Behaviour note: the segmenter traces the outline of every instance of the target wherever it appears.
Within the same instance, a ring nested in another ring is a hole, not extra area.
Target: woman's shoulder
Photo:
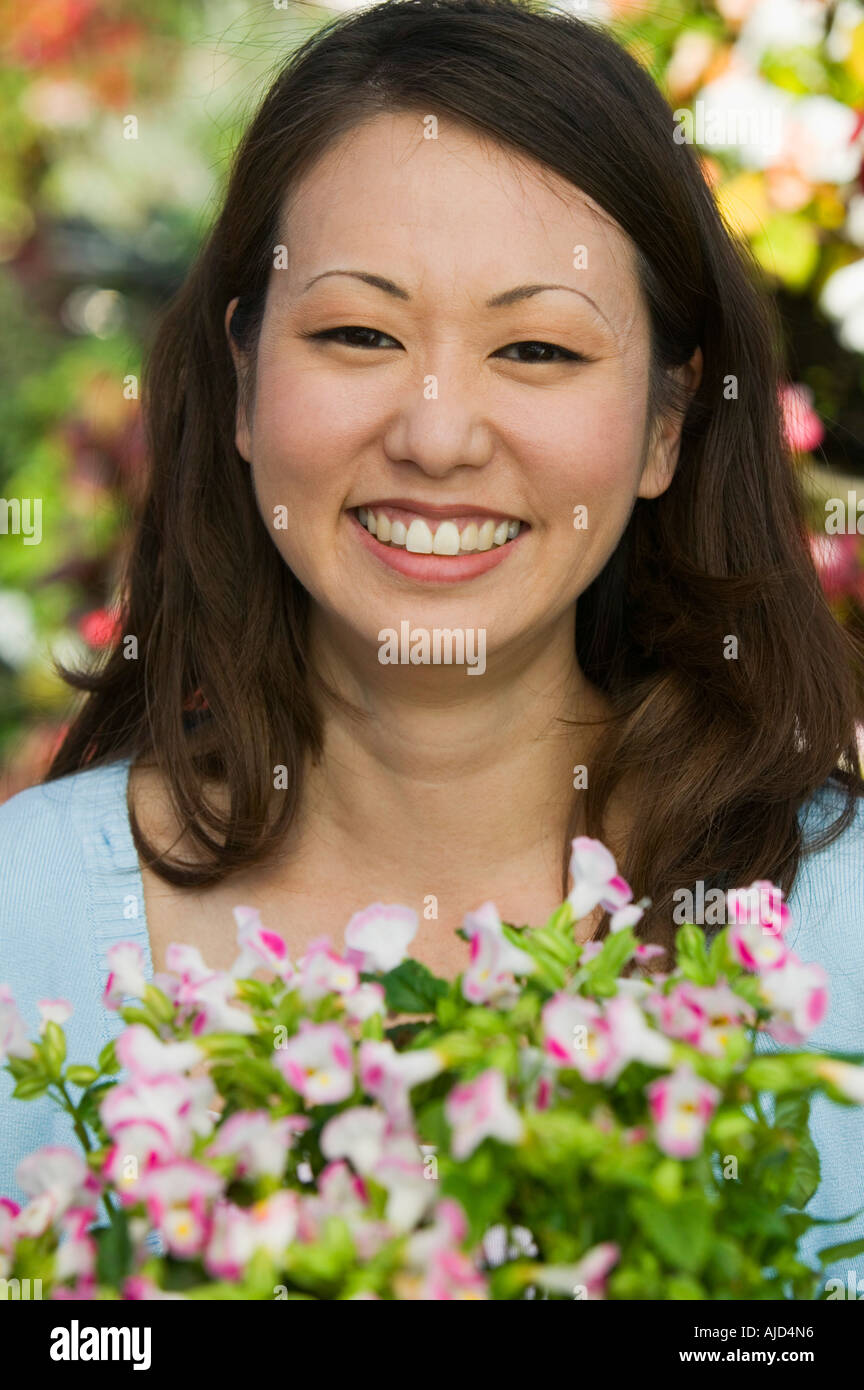
[[[856,1000],[856,1031],[861,1037],[864,1050],[864,878],[864,796],[854,800],[850,822],[827,844],[819,845],[820,836],[835,823],[846,805],[845,789],[829,781],[804,806],[799,817],[804,839],[802,858],[789,900],[793,921],[789,931],[789,945],[803,959],[819,960],[834,980],[846,980],[847,990],[854,989]]]
[[[44,842],[45,837],[65,837],[78,823],[82,825],[111,803],[119,810],[125,806],[125,789],[129,766],[128,759],[121,760],[78,771],[59,779],[42,782],[18,792],[0,805],[0,846],[5,864],[7,854],[18,848],[25,851],[34,842]]]
[[[118,1032],[118,1016],[102,1006],[102,994],[110,967],[106,952],[119,940],[138,940],[149,959],[139,871],[126,810],[127,762],[121,761],[92,768],[24,790],[0,805],[0,984],[9,988],[32,1037],[37,1033],[40,1000],[64,999],[73,1006],[65,1028],[71,1059],[92,1064],[104,1044]],[[11,1099],[12,1079],[0,1069],[0,1194],[23,1200],[15,1184],[15,1165],[25,1154],[44,1144],[69,1144],[72,1138],[67,1119],[45,1096],[25,1103]]]
[[[21,791],[0,806],[0,982],[27,993],[38,985],[40,997],[69,994],[62,984],[92,984],[91,970],[100,967],[111,938],[132,929],[143,914],[137,856],[131,839],[126,802],[128,764],[125,760],[86,769]]]

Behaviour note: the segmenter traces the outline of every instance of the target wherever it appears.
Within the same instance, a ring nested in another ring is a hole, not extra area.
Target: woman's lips
[[[398,546],[383,544],[363,526],[352,510],[346,513],[353,531],[362,545],[379,561],[398,573],[421,582],[436,583],[455,583],[472,579],[494,568],[519,546],[530,528],[523,527],[515,538],[490,550],[449,556],[415,553]]]

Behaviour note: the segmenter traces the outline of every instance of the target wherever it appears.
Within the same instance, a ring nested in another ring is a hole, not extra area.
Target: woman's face
[[[420,115],[378,116],[349,133],[304,177],[284,211],[282,239],[288,251],[272,269],[248,416],[238,415],[237,448],[250,463],[260,511],[281,554],[316,603],[318,619],[341,646],[374,645],[384,628],[485,629],[487,660],[509,648],[522,653],[559,623],[572,640],[572,607],[615,550],[637,496],[655,497],[669,485],[677,451],[677,432],[671,425],[648,445],[649,321],[636,273],[634,248],[624,232],[568,182],[451,122],[439,121],[435,139]]]

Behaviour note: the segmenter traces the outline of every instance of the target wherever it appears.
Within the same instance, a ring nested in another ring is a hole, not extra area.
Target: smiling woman
[[[774,322],[717,210],[691,147],[675,141],[673,116],[646,73],[605,33],[568,15],[503,0],[395,0],[326,25],[280,71],[239,148],[221,213],[154,339],[144,386],[152,480],[127,576],[122,632],[138,637],[137,661],[122,643],[99,672],[69,676],[87,695],[44,786],[16,797],[0,811],[0,832],[13,842],[0,899],[0,973],[27,999],[63,989],[70,952],[82,1052],[110,1026],[87,1009],[109,943],[137,934],[149,966],[162,967],[169,941],[202,947],[214,967],[233,959],[233,904],[254,904],[297,956],[323,931],[337,935],[355,909],[377,899],[427,907],[415,954],[442,973],[457,973],[466,954],[453,933],[467,911],[492,898],[507,921],[540,923],[567,893],[570,840],[582,833],[609,844],[635,893],[651,897],[639,934],[668,942],[676,892],[771,878],[801,903],[806,958],[822,960],[836,986],[832,1029],[815,1044],[864,1051],[864,820],[855,724],[862,719],[859,657],[825,604],[807,548],[798,483],[780,437]],[[448,662],[379,661],[380,633],[409,629],[484,634],[483,680]],[[859,1115],[821,1132],[828,1216],[856,1205],[843,1173],[862,1134]],[[23,884],[37,844],[61,846],[40,897]],[[609,930],[602,909],[579,925],[583,938]],[[64,926],[49,923],[47,902],[65,904]],[[188,703],[199,691],[207,709],[190,721]]]

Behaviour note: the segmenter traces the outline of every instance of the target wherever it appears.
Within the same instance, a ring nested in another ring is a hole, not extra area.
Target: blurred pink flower
[[[118,615],[104,608],[100,608],[91,611],[83,616],[77,624],[77,630],[91,648],[100,649],[113,645],[120,633],[121,623]]]
[[[858,551],[858,537],[854,534],[843,534],[829,535],[817,534],[810,537],[811,553],[825,594],[828,599],[836,599],[854,592],[859,580],[864,591],[864,571],[860,563]]]
[[[780,389],[780,400],[784,433],[787,447],[795,453],[806,453],[816,448],[822,441],[825,431],[819,416],[813,408],[813,393],[809,388],[801,384],[785,384]]]

